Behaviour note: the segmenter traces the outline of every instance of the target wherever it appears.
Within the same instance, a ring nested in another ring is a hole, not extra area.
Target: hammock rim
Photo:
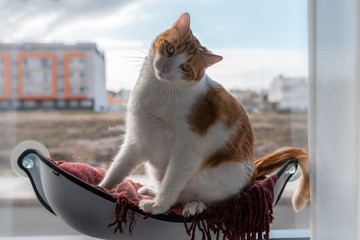
[[[115,204],[117,200],[117,198],[105,191],[93,185],[88,183],[64,170],[58,166],[49,158],[43,155],[39,150],[35,149],[26,149],[19,157],[17,161],[18,166],[24,171],[29,178],[32,186],[37,197],[40,202],[48,211],[56,216],[56,214],[51,207],[46,199],[45,195],[40,193],[43,193],[41,181],[34,179],[39,176],[33,176],[28,169],[23,166],[22,162],[25,157],[30,154],[35,154],[40,161],[52,169],[53,174],[58,175],[62,175],[69,180],[74,183],[96,195],[102,198]],[[276,183],[279,187],[279,191],[275,194],[274,192],[274,202],[273,207],[277,204],[284,190],[287,183],[290,179],[294,173],[292,174],[288,174],[287,170],[293,165],[297,171],[298,163],[298,159],[289,159],[276,173],[278,179]],[[193,217],[184,218],[183,216],[158,214],[156,215],[149,214],[143,211],[137,206],[135,206],[135,212],[147,217],[163,221],[170,222],[192,222]]]

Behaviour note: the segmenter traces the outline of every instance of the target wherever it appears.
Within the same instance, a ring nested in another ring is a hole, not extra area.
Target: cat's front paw
[[[104,180],[102,181],[97,185],[99,186],[106,189],[110,190],[114,189],[117,185],[117,183],[112,182]]]
[[[201,202],[191,202],[186,204],[182,212],[182,215],[185,217],[193,216],[193,215],[202,213],[206,208],[207,208],[205,204]]]
[[[137,193],[141,195],[145,195],[153,197],[156,197],[157,193],[156,189],[153,187],[148,186],[144,186],[140,188],[137,192]]]
[[[145,212],[153,214],[159,214],[164,213],[169,210],[170,207],[166,206],[167,205],[157,203],[155,200],[147,199],[143,199],[145,200],[140,201],[139,205],[140,209],[144,211]]]

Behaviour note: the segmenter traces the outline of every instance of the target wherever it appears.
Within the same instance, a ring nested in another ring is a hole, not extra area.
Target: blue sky
[[[229,89],[236,88],[261,90],[267,88],[274,77],[279,74],[284,74],[290,76],[307,76],[307,0],[204,0],[190,0],[177,1],[155,0],[50,0],[0,0],[0,25],[2,29],[0,33],[0,41],[7,42],[63,42],[67,43],[84,42],[96,42],[101,50],[105,51],[107,76],[107,88],[113,90],[124,88],[131,89],[135,83],[141,64],[141,60],[133,61],[139,57],[143,57],[155,36],[170,27],[175,20],[184,12],[189,12],[191,16],[191,26],[194,33],[204,45],[215,53],[223,56],[224,60],[208,69],[209,75]]]
[[[151,21],[138,21],[131,25],[125,27],[117,32],[113,33],[115,37],[134,40],[135,35],[142,36],[146,42],[151,41],[155,34],[160,32],[169,27],[174,20],[184,12],[189,12],[191,16],[193,31],[201,40],[205,44],[217,48],[230,47],[253,48],[294,48],[307,49],[307,0],[243,0],[227,1],[195,0],[193,1],[157,1],[144,5],[140,12],[145,15],[149,14],[151,17]]]

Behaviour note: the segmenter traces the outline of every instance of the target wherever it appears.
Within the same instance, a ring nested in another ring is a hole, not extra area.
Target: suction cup
[[[301,177],[301,171],[300,171],[298,166],[297,170],[294,165],[293,167],[289,169],[287,173],[293,174],[289,181],[289,182],[293,182],[297,180]],[[274,153],[283,150],[284,150],[292,147],[284,146],[286,147],[282,147],[275,150]]]
[[[18,166],[18,159],[22,153],[26,150],[31,149],[40,151],[44,156],[49,157],[50,157],[50,155],[47,149],[44,145],[39,142],[32,140],[27,140],[18,144],[13,150],[11,156],[11,164],[12,168],[18,175],[23,177],[27,177],[26,173]]]

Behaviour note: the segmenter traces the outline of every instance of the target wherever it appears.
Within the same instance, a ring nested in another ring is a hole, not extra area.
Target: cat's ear
[[[224,58],[218,55],[216,55],[212,53],[204,53],[202,54],[201,55],[205,64],[206,69],[208,67],[209,67],[214,64],[222,60]]]
[[[188,33],[190,29],[190,15],[187,13],[183,13],[179,18],[172,26],[173,28],[175,27],[179,29],[180,29],[183,34],[184,35]]]

